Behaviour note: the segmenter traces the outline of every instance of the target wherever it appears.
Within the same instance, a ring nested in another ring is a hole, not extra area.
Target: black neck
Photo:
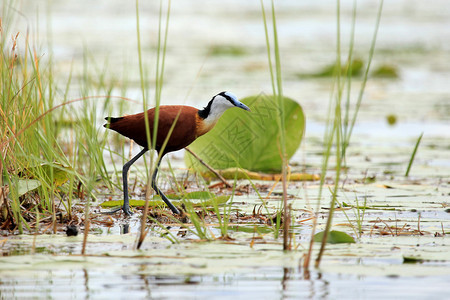
[[[212,103],[213,102],[213,98],[212,100],[210,100],[206,107],[205,107],[201,110],[198,111],[198,115],[203,119],[206,119],[208,116],[210,112]]]

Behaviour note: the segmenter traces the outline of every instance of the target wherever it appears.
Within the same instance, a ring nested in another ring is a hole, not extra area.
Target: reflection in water
[[[292,268],[285,268],[287,267],[283,268],[283,275],[281,283],[283,295],[283,298],[285,298],[286,294],[287,286],[287,282],[288,282],[290,278],[290,274],[292,270]]]
[[[143,283],[143,290],[146,291],[146,295],[145,298],[148,299],[152,299],[151,288],[151,283],[149,280],[147,275],[141,274],[139,276]],[[143,264],[139,266],[140,272],[144,273],[146,270],[146,265]]]
[[[181,276],[167,275],[151,275],[152,265],[139,263],[135,265],[125,264],[114,264],[105,266],[66,270],[64,269],[46,272],[41,270],[31,270],[18,273],[12,272],[4,273],[0,278],[0,298],[5,299],[41,298],[58,299],[81,298],[85,299],[98,298],[159,299],[159,298],[180,299],[192,298],[199,299],[260,298],[265,299],[274,298],[319,299],[328,299],[347,298],[346,295],[362,295],[366,298],[384,298],[392,292],[392,297],[400,296],[404,298],[444,298],[448,289],[448,283],[449,277],[425,277],[397,278],[369,276],[360,277],[352,275],[326,274],[311,271],[311,279],[305,279],[300,271],[293,268],[258,268],[251,272],[235,272],[211,275],[185,275]],[[422,286],[432,286],[433,289],[423,290]]]
[[[89,275],[88,270],[84,268],[83,270],[84,278],[84,284],[86,299],[88,299],[90,298],[89,283]]]
[[[130,226],[128,222],[126,223],[122,223],[120,226],[121,235],[122,234],[128,234],[129,232]]]

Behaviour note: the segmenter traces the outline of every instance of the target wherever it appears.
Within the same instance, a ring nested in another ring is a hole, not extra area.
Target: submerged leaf
[[[275,174],[259,173],[240,168],[227,168],[229,169],[219,170],[218,173],[226,179],[249,179],[271,181],[278,181],[282,179],[282,174]],[[290,173],[287,177],[287,181],[310,181],[319,180],[320,176],[315,174],[299,173]],[[212,172],[203,172],[202,175],[204,177],[216,177]]]
[[[355,243],[355,240],[351,236],[344,232],[338,231],[330,231],[327,238],[327,243],[333,244],[344,243]],[[314,239],[313,237],[314,242],[322,242],[324,234],[324,230],[314,235]]]
[[[341,76],[349,75],[354,77],[362,74],[364,63],[361,59],[355,58],[350,65],[347,61],[347,63],[341,66],[341,71],[340,69]],[[314,78],[329,77],[336,76],[339,70],[337,62],[333,64],[325,67],[321,70],[317,72],[309,74],[300,73],[296,75],[300,78]]]
[[[399,77],[399,73],[397,68],[396,67],[392,65],[384,64],[375,69],[372,74],[375,77],[393,78],[397,78]]]
[[[239,225],[235,225],[233,226],[229,226],[228,229],[232,231],[239,232],[251,233],[266,234],[272,232],[273,232],[273,228],[263,225],[255,225],[251,226]]]
[[[170,199],[210,199],[216,196],[212,193],[208,191],[193,191],[195,192],[191,192],[184,194],[181,195],[177,194],[169,194],[166,196]]]
[[[280,132],[277,119],[280,112],[275,97],[271,96],[259,95],[240,100],[251,108],[251,113],[236,109],[231,109],[226,112],[211,131],[194,142],[188,147],[193,151],[205,162],[215,169],[225,169],[233,167],[238,167],[254,171],[270,172],[274,171],[279,172],[282,165],[280,139]],[[286,150],[288,159],[294,154],[299,146],[304,133],[305,121],[303,111],[300,105],[292,99],[284,97],[282,101],[284,108],[284,115]],[[206,170],[187,152],[185,158],[187,165],[201,171]]]
[[[448,252],[449,251],[423,251],[419,253],[409,254],[404,254],[402,255],[403,259],[403,263],[414,263],[435,262],[439,262],[450,261],[450,256]]]
[[[175,198],[175,194],[167,195],[172,201],[171,202],[175,205],[180,205],[184,201],[188,201],[195,207],[201,207],[219,205],[225,204],[230,198],[230,196],[223,195],[221,196],[216,196],[211,193],[212,197],[205,198],[203,194],[199,194],[200,197],[192,198],[195,194],[193,193],[201,193],[203,192],[194,192],[190,194],[191,198],[182,195]],[[112,200],[110,201],[106,201],[100,204],[101,207],[106,208],[122,206],[123,204],[123,200]],[[158,196],[154,196],[154,199],[149,201],[149,207],[155,207],[164,206],[165,202]],[[141,206],[145,206],[146,200],[130,200],[130,206],[137,207]],[[190,201],[191,200],[200,200],[198,201]],[[185,200],[179,200],[183,198]],[[173,199],[178,199],[174,201]]]

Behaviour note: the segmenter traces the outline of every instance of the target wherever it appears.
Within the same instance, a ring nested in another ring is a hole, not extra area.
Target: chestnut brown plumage
[[[201,110],[189,106],[179,105],[174,105],[160,106],[159,109],[158,125],[156,137],[156,141],[148,140],[147,135],[144,112],[136,114],[116,118],[112,117],[105,118],[109,123],[103,126],[114,131],[133,140],[143,148],[139,153],[123,166],[123,170],[122,174],[123,178],[124,200],[122,209],[127,215],[131,214],[129,203],[127,177],[128,171],[131,165],[153,146],[154,141],[154,149],[158,152],[159,156],[152,178],[152,187],[175,214],[180,214],[179,210],[175,207],[159,189],[156,184],[156,176],[163,156],[170,152],[182,149],[192,143],[195,139],[211,130],[225,110],[232,107],[238,107],[246,110],[250,110],[249,108],[237,100],[235,96],[228,92],[221,92],[215,96],[209,101],[208,105]],[[147,111],[150,138],[153,135],[155,122],[154,122],[156,110],[153,108]]]

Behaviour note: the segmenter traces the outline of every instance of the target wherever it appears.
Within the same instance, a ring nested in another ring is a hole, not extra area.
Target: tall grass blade
[[[273,69],[271,45],[267,23],[267,18],[263,1],[261,0],[261,5],[265,34],[266,44],[273,94],[276,100],[277,108],[278,109],[277,120],[279,131],[279,139],[273,142],[279,143],[280,153],[282,160],[282,175],[283,197],[283,212],[284,216],[283,229],[283,250],[290,250],[289,239],[289,231],[290,219],[288,218],[289,214],[289,208],[287,204],[287,166],[286,141],[285,132],[284,115],[283,94],[282,81],[281,62],[276,20],[275,5],[273,0],[271,2],[271,10],[273,39],[273,53],[275,64],[275,73]]]
[[[337,38],[336,55],[337,55],[336,62],[336,85],[338,89],[335,102],[333,129],[330,131],[332,132],[331,136],[335,137],[336,141],[336,171],[334,188],[332,192],[332,198],[330,205],[326,226],[324,232],[323,238],[318,255],[315,262],[315,268],[319,266],[321,258],[323,254],[329,231],[330,231],[332,222],[339,183],[341,162],[341,125],[341,111],[342,89],[340,81],[341,81],[341,46],[340,39],[341,41],[340,18],[340,1],[337,1],[337,13],[336,11],[337,19]],[[327,147],[331,148],[331,142]],[[325,162],[328,162],[328,158],[326,158]],[[323,173],[321,177],[325,177]]]
[[[349,127],[349,118],[350,110],[352,78],[353,72],[353,56],[354,44],[356,24],[357,0],[354,0],[353,5],[352,22],[351,27],[349,52],[347,60],[347,67],[348,65],[347,72],[346,81],[347,85],[346,90],[347,91],[345,107],[344,111],[343,132],[342,136],[346,137],[348,133]],[[343,155],[344,162],[346,159],[345,152],[345,148],[343,148]]]
[[[144,75],[143,67],[144,67],[142,56],[141,38],[140,29],[139,6],[139,0],[136,0],[136,25],[137,43],[137,47],[139,62],[140,79],[141,87],[141,92],[143,100],[143,111],[146,111],[148,106],[147,101],[145,83],[146,79]],[[150,197],[150,193],[149,188],[147,188],[146,197],[146,203],[144,207],[144,213],[142,214],[140,232],[136,246],[139,250],[143,242],[147,233],[146,228],[146,224],[148,208],[148,202]],[[148,116],[145,112],[144,114],[145,127],[147,139],[149,142],[148,148],[152,150],[152,145],[154,148],[154,143],[152,144],[150,136],[151,136]],[[151,186],[150,179],[151,181],[151,176],[147,175],[148,176],[147,183],[147,187]],[[150,166],[150,171],[153,166],[153,155],[151,155]],[[156,117],[159,111],[159,106],[157,106],[156,111]],[[156,127],[158,118],[155,118]]]
[[[350,142],[350,140],[356,121],[359,110],[361,105],[365,90],[366,85],[368,80],[368,76],[375,50],[375,47],[382,14],[382,10],[384,1],[382,0],[379,3],[376,20],[374,33],[372,37],[368,60],[366,68],[364,73],[362,82],[352,119],[351,118],[351,123],[349,127],[344,136],[344,143],[342,149],[342,155],[345,156],[346,150]]]
[[[424,133],[422,132],[418,139],[416,143],[413,151],[411,155],[407,169],[405,173],[405,177],[409,176],[409,173],[411,168],[417,151],[422,138]]]
[[[156,138],[152,140],[149,135],[156,137],[157,135],[159,116],[159,110],[163,85],[165,61],[170,13],[171,1],[169,0],[167,4],[167,8],[164,34],[162,30],[163,26],[163,1],[161,0],[160,3],[158,32],[157,43],[156,72],[155,79],[156,77],[155,86],[155,114],[153,128],[153,132],[150,134],[148,115],[144,114],[145,119],[147,139],[149,142],[149,149],[154,149],[156,144]],[[138,243],[137,244],[137,248],[139,249],[145,238],[147,231],[145,230],[148,210],[148,202],[150,199],[150,188],[148,188],[146,194],[146,203],[144,207],[144,210],[141,221],[141,229]],[[137,32],[139,41],[140,32],[139,27],[139,17],[138,0],[136,0]],[[169,137],[175,126],[177,119],[172,125],[168,135],[164,143],[163,148],[168,141]],[[141,87],[144,94],[144,80],[142,72],[141,74]],[[147,182],[147,187],[150,187],[152,178],[149,175]],[[153,162],[153,154],[151,157],[150,169],[153,170],[154,160]],[[140,43],[138,45],[138,52],[142,53]],[[140,69],[142,69],[142,60],[140,57]],[[160,151],[158,161],[161,159],[162,151]],[[144,112],[147,106],[144,101]]]
[[[377,35],[380,23],[383,1],[380,1],[379,9],[377,15],[374,33],[372,38],[371,45],[369,52],[369,61],[365,71],[363,80],[350,126],[347,125],[349,121],[349,100],[347,99],[345,109],[344,122],[342,122],[342,97],[345,84],[341,84],[341,48],[340,39],[341,41],[340,1],[337,1],[337,47],[336,51],[337,55],[336,64],[336,85],[337,89],[334,107],[334,115],[328,116],[334,120],[327,136],[328,140],[325,145],[326,149],[322,169],[322,179],[320,184],[319,199],[319,204],[322,193],[322,188],[324,184],[324,180],[333,143],[335,140],[336,150],[336,160],[335,181],[333,189],[330,191],[332,197],[325,230],[324,235],[318,255],[315,262],[315,267],[319,267],[320,263],[325,247],[327,236],[331,229],[334,210],[337,199],[338,189],[342,166],[342,162],[345,161],[345,155],[350,139],[352,131],[355,125],[365,88],[368,78],[368,74],[374,53]],[[350,71],[351,73],[351,59],[353,51],[353,40],[354,28],[352,28],[351,35],[350,49],[347,76],[347,80],[351,80]],[[356,12],[354,10],[352,26],[356,26],[354,20],[356,16]],[[347,88],[350,89],[351,85],[347,82]],[[311,253],[312,242],[311,241],[309,253]],[[354,3],[353,9],[356,10],[356,3]],[[347,97],[351,94],[348,92]]]

